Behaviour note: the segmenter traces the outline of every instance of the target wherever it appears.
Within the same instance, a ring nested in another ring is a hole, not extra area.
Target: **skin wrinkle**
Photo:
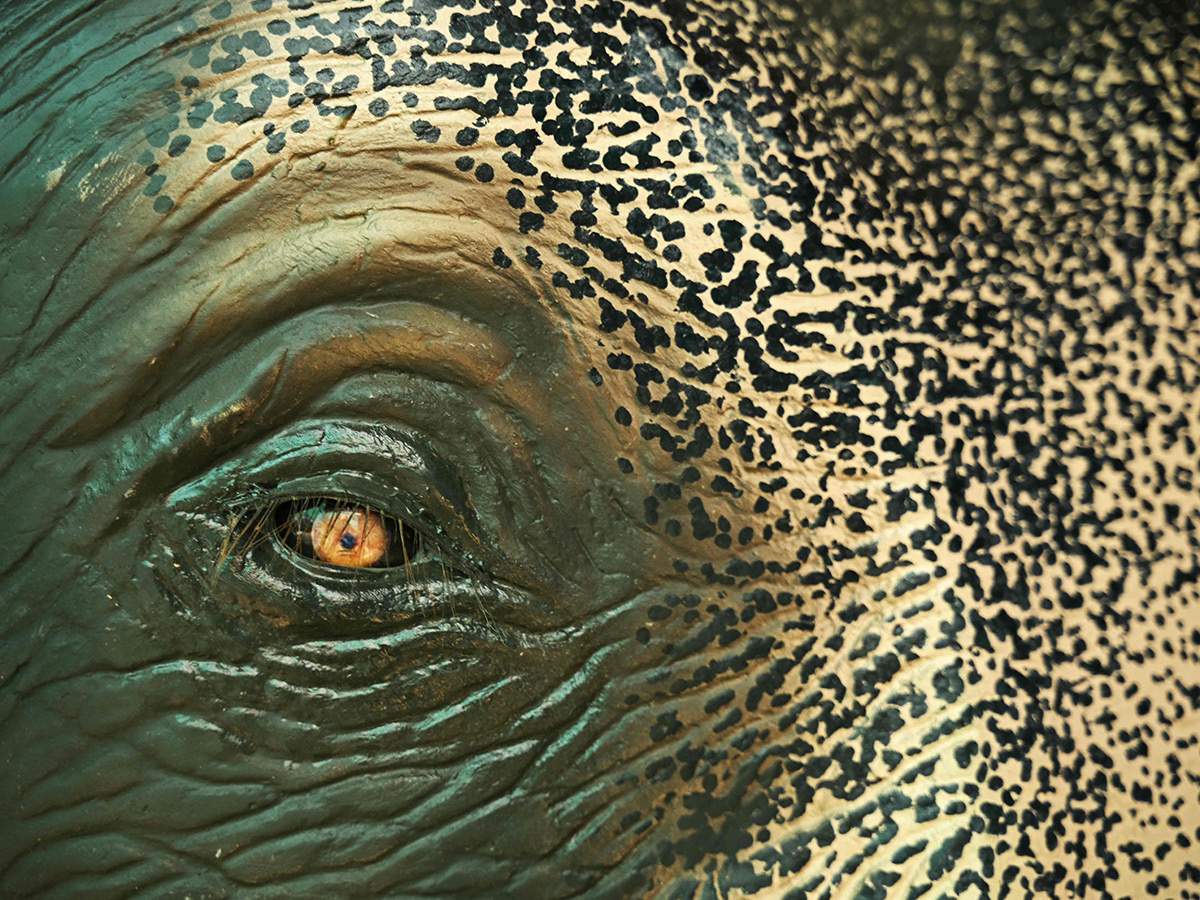
[[[287,319],[280,320],[281,305],[297,305],[301,309],[315,301],[306,301],[308,297],[320,298],[330,292],[325,287],[318,293],[309,290],[331,276],[337,280],[340,276],[340,271],[311,273],[310,277],[285,286],[282,299],[268,294],[262,305],[250,306],[243,299],[262,295],[256,286],[259,282],[261,268],[245,255],[250,251],[243,251],[240,259],[247,265],[229,270],[245,272],[249,277],[249,284],[232,278],[225,280],[222,291],[204,302],[211,310],[202,322],[216,321],[226,333],[237,334],[244,343],[253,340],[262,333],[259,329],[284,327]],[[197,373],[181,351],[189,347],[200,349],[217,345],[226,356],[238,347],[208,330],[198,330],[193,325],[190,341],[186,330],[174,331],[162,346],[143,351],[154,360],[161,360],[163,365],[170,363],[183,373],[173,380],[182,385],[195,378]],[[412,293],[413,287],[403,287],[400,273],[384,271],[371,274],[367,282],[372,292],[386,291],[389,280],[395,279],[404,293]],[[407,281],[415,276],[428,278],[433,270],[417,264],[418,257],[408,256],[400,271],[408,271]],[[343,304],[355,302],[352,291],[350,297],[341,292],[331,296],[331,300]],[[189,322],[195,322],[200,310],[198,306],[189,317]],[[97,410],[113,405],[110,400],[96,404]],[[92,440],[86,432],[73,440]],[[132,378],[130,391],[142,382]],[[257,309],[257,321],[246,314]]]
[[[260,346],[240,341],[250,320],[208,306],[192,334],[201,361],[244,347],[207,385],[162,396],[163,409],[124,419],[122,408],[73,446],[42,447],[96,405],[95,376],[146,384],[132,366],[176,337],[222,265],[250,266],[255,241],[321,269],[327,259],[282,238],[299,220],[370,224],[355,196],[428,195],[472,263],[499,278],[529,275],[531,313],[509,317],[506,294],[470,323],[515,338],[548,399],[522,423],[494,408],[466,426],[470,391],[421,394],[426,424],[446,416],[447,452],[467,453],[496,483],[472,496],[507,514],[498,541],[569,533],[608,541],[600,554],[625,582],[581,578],[560,597],[568,608],[631,599],[595,640],[609,640],[615,659],[530,782],[527,759],[509,769],[452,766],[443,790],[358,845],[327,830],[340,809],[317,790],[274,844],[236,864],[236,889],[206,850],[198,858],[163,836],[155,861],[189,871],[160,891],[208,891],[212,896],[903,897],[909,884],[932,895],[984,897],[1007,884],[1015,897],[1176,892],[1189,882],[1185,775],[1198,770],[1184,707],[1193,698],[1196,657],[1185,640],[1194,517],[1187,488],[1155,489],[1156,463],[1194,469],[1187,424],[1167,427],[1194,385],[1169,372],[1192,294],[1162,273],[1196,268],[1170,226],[1188,217],[1180,198],[1139,172],[1169,171],[1182,142],[1163,125],[1163,109],[1141,117],[1154,138],[1143,150],[1125,97],[1168,97],[1137,78],[1138,63],[1174,45],[1163,20],[1114,0],[1070,40],[1035,5],[971,4],[972,13],[848,3],[776,10],[703,4],[699,8],[592,8],[579,29],[553,4],[515,25],[505,8],[414,9],[426,32],[391,51],[367,41],[390,65],[430,42],[452,12],[500,18],[486,39],[533,34],[535,22],[565,37],[499,110],[437,110],[437,96],[483,103],[523,56],[479,41],[457,58],[501,62],[482,87],[460,85],[449,68],[375,90],[366,60],[317,50],[261,117],[234,128],[186,124],[188,103],[243,82],[251,71],[284,73],[282,37],[260,70],[253,50],[231,76],[184,54],[161,58],[182,96],[184,71],[202,75],[160,139],[138,130],[150,117],[134,97],[86,153],[31,154],[13,200],[6,258],[72,260],[6,272],[0,294],[17,298],[0,331],[17,354],[57,336],[25,369],[5,372],[16,441],[36,434],[23,466],[9,469],[5,520],[29,522],[41,546],[5,580],[26,620],[46,596],[52,634],[21,678],[160,653],[234,657],[242,646],[222,630],[189,623],[155,590],[151,571],[190,562],[154,518],[164,490],[141,478],[141,493],[120,501],[146,460],[174,456],[160,484],[178,484],[204,466],[160,424],[226,408],[250,378],[267,374],[264,408],[287,409],[267,372],[242,360],[273,342],[300,341],[319,315],[271,331],[267,292],[228,295],[234,308],[260,301]],[[235,699],[214,685],[145,681],[98,694],[71,717],[50,693],[26,713],[48,751],[65,748],[47,778],[85,789],[93,747],[84,736],[115,701],[144,702],[156,744],[114,745],[145,783],[146,813],[129,812],[116,829],[153,829],[164,813],[190,815],[152,760],[179,753],[178,767],[203,782],[208,766],[303,762],[321,732],[286,721],[297,708]],[[331,106],[354,101],[352,117],[321,116],[312,97],[286,113],[287,93],[359,74],[360,86]],[[214,20],[216,38],[277,14],[312,39],[340,4]],[[20,122],[36,128],[86,82],[62,77],[85,46],[25,68],[60,74],[45,104]],[[204,745],[175,732],[175,709],[211,704],[211,723],[231,742]],[[369,420],[369,404],[354,401],[349,380],[332,389],[321,412]],[[262,126],[311,117],[307,134],[272,155]],[[150,24],[121,21],[114,50],[168,43]],[[573,101],[534,117],[538,74],[564,74],[552,98]],[[54,873],[71,849],[46,835],[48,849],[16,863]],[[200,234],[236,236],[231,254],[177,253]],[[545,813],[564,773],[595,789]],[[549,566],[570,577],[589,572],[566,543]],[[366,244],[345,248],[356,279],[376,264]],[[207,451],[241,452],[236,418]],[[364,755],[413,739],[400,731],[372,736]],[[735,695],[712,713],[698,706],[719,684]],[[595,191],[537,182],[537,175],[576,176]],[[1106,35],[1094,78],[1078,56]],[[196,260],[201,291],[183,291],[178,274]],[[135,872],[113,890],[152,888],[155,875]],[[80,830],[120,810],[79,809]],[[36,528],[76,496],[70,522]],[[542,141],[526,158],[504,129]],[[1084,108],[1086,125],[1062,125],[1058,109]],[[564,163],[572,148],[598,153],[583,169]],[[299,785],[285,766],[260,773],[275,784]],[[586,425],[569,438],[557,428],[588,408]],[[583,505],[594,483],[623,498]],[[101,880],[81,871],[69,886],[85,893]],[[20,895],[38,892],[36,880],[2,882]],[[1132,245],[1143,231],[1162,231],[1164,244]],[[343,353],[377,353],[376,343],[342,343]],[[227,156],[206,163],[206,144],[220,140]],[[524,517],[523,496],[540,495],[538,516]],[[364,710],[342,705],[328,716],[346,721]],[[114,160],[85,183],[88,160]],[[28,757],[10,738],[0,759]],[[72,150],[66,117],[53,139]],[[462,129],[480,132],[472,145],[455,147]]]
[[[222,205],[221,201],[211,201],[207,203],[199,203],[199,209],[214,209],[218,208]],[[391,148],[395,143],[395,134],[390,134],[384,141],[384,147]],[[215,93],[218,87],[226,87],[229,85],[223,84],[211,86],[211,90]],[[194,183],[199,184],[206,183],[205,179],[197,179]],[[334,146],[335,152],[340,152],[340,143]],[[295,152],[289,155],[289,160],[295,158],[297,154]],[[256,178],[261,178],[266,173],[259,173]],[[191,199],[187,197],[180,197],[181,202],[185,199]],[[213,136],[219,140],[221,135],[219,134]],[[175,218],[174,212],[168,219]],[[423,148],[423,152],[428,152]],[[381,125],[376,127],[383,127]],[[234,84],[235,88],[237,83]]]

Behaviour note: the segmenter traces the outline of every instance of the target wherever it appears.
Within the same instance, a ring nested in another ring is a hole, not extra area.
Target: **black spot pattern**
[[[549,2],[255,0],[248,13],[225,2],[208,9],[172,59],[177,81],[146,128],[145,195],[165,219],[188,184],[182,164],[214,166],[234,182],[267,177],[280,161],[339,128],[398,116],[418,153],[443,154],[446,171],[488,186],[511,213],[512,242],[493,251],[494,266],[537,271],[594,333],[598,355],[589,386],[625,398],[612,420],[628,437],[619,472],[650,484],[638,515],[672,547],[676,581],[634,636],[639,662],[612,690],[628,709],[619,728],[638,748],[628,755],[610,730],[585,753],[611,753],[632,799],[597,828],[614,861],[570,874],[576,896],[629,898],[1200,897],[1200,574],[1196,333],[1199,319],[1198,18],[1182,4],[993,2],[808,4]],[[285,53],[290,76],[238,74]]]

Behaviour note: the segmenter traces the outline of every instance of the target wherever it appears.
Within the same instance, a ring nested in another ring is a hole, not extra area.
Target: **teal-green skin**
[[[1200,623],[1195,332],[1200,315],[1197,14],[1172,4],[1003,2],[637,3],[558,0],[0,0],[0,831],[0,896],[27,898],[488,898],[492,900],[900,900],[904,898],[1200,897]],[[274,511],[312,500],[376,510],[427,549],[406,564],[358,571],[306,557],[281,537]]]

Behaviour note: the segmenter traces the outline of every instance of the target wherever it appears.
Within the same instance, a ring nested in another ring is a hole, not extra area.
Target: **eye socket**
[[[339,569],[402,569],[412,576],[414,569],[433,563],[446,570],[443,555],[426,535],[396,517],[351,499],[325,496],[279,500],[244,513],[232,530],[221,554],[222,559],[242,558],[255,547],[270,541],[281,555],[293,554],[318,565]]]

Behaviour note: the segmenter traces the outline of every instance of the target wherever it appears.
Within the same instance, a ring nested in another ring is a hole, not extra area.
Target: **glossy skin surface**
[[[982,3],[955,11],[867,3],[819,7],[279,0],[216,2],[3,2],[3,62],[0,509],[9,528],[0,632],[0,894],[24,897],[755,898],[1200,896],[1200,804],[1196,370],[1196,49],[1186,14],[1117,3],[1076,11]],[[268,511],[311,500],[376,511],[422,535],[425,556],[360,572],[297,553],[272,534]]]

